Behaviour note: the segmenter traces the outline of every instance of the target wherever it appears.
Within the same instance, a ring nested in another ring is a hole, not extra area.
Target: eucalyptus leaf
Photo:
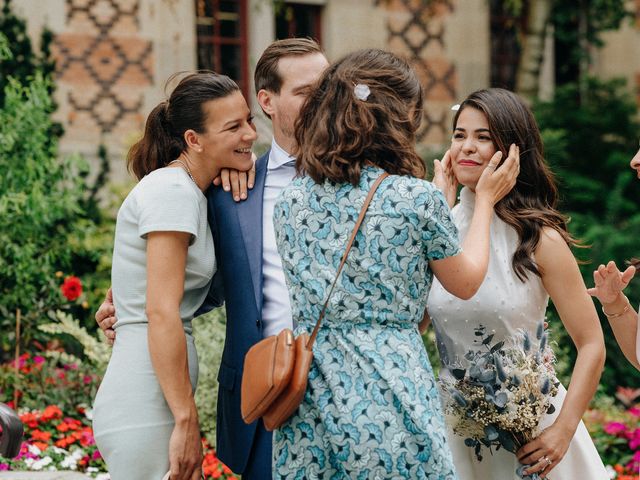
[[[496,372],[493,370],[488,370],[488,369],[481,372],[478,378],[480,382],[492,382],[495,380],[496,376]]]
[[[499,442],[502,447],[506,450],[512,453],[516,452],[518,448],[513,439],[511,434],[504,430],[501,429],[498,431],[499,435]]]
[[[493,339],[495,335],[493,334],[491,334],[485,338],[484,339],[482,343],[485,345],[489,345]]]
[[[497,343],[490,349],[491,354],[492,353],[494,353],[498,351],[503,348],[505,342],[503,341],[501,341]]]
[[[484,428],[484,431],[485,437],[488,441],[492,442],[498,439],[499,437],[499,433],[497,429],[493,426],[489,425]]]
[[[455,389],[451,392],[451,395],[456,402],[462,407],[466,407],[468,403],[467,401],[459,390]]]
[[[506,405],[508,401],[508,395],[504,392],[500,392],[495,395],[494,404],[499,408],[504,408]]]

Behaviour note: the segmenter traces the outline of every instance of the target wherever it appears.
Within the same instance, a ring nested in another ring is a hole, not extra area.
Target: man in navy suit
[[[291,182],[295,175],[294,159],[291,154],[295,149],[294,124],[303,103],[314,84],[328,65],[327,61],[318,44],[311,39],[293,38],[274,42],[265,50],[257,63],[254,78],[258,102],[264,112],[272,121],[273,137],[270,150],[255,162],[255,185],[247,200],[240,203],[221,188],[211,188],[208,194],[209,222],[213,233],[218,267],[209,296],[199,313],[204,313],[225,302],[227,317],[226,338],[218,377],[219,385],[217,416],[217,452],[219,459],[236,472],[251,480],[271,479],[272,434],[265,430],[261,420],[248,425],[243,422],[240,410],[240,391],[244,358],[249,348],[262,339],[292,325],[291,309],[283,270],[276,246],[272,217],[276,199],[281,190]],[[107,331],[116,320],[108,297],[95,316],[102,330]]]

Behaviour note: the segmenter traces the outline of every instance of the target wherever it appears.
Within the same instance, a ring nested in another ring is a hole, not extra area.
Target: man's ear
[[[193,129],[189,129],[184,132],[183,137],[188,149],[191,149],[199,153],[202,152],[202,146],[200,140],[200,136]]]
[[[265,89],[261,89],[257,94],[257,99],[258,103],[265,114],[269,117],[274,113],[273,103],[273,99],[274,93],[269,91]]]

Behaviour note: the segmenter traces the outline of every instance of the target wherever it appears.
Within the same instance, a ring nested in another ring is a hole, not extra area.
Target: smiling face
[[[474,191],[477,183],[482,173],[497,150],[490,133],[488,121],[484,113],[472,107],[466,107],[460,112],[454,131],[450,151],[453,171],[459,183]]]
[[[257,136],[255,127],[253,123],[253,117],[241,92],[238,90],[222,98],[208,101],[202,106],[206,119],[204,132],[196,134],[199,147],[201,151],[196,150],[198,154],[204,161],[208,169],[217,171],[222,168],[229,168],[244,171],[250,169],[253,164],[251,152],[251,147]]]

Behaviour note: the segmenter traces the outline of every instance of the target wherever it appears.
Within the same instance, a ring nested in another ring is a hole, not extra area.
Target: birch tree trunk
[[[516,75],[516,92],[530,99],[534,98],[538,95],[540,82],[540,70],[544,55],[546,30],[549,24],[549,19],[552,6],[552,0],[529,0],[528,5],[527,20],[526,29],[523,33],[522,38],[521,56]]]

